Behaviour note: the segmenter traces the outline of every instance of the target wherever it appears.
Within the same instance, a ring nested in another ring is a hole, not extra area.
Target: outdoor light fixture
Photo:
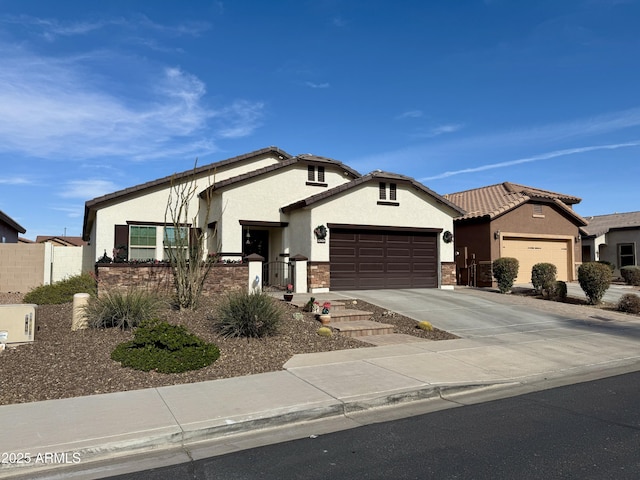
[[[494,239],[498,240],[500,237],[500,232],[501,234],[500,230],[498,230],[494,232]]]
[[[246,244],[249,245],[250,245],[251,241],[250,243],[250,238],[251,238],[249,230],[247,228],[246,239]]]

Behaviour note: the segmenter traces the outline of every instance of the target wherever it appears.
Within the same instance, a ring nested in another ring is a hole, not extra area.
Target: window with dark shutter
[[[386,200],[386,183],[384,182],[380,182],[379,185],[379,199],[382,200]]]
[[[318,166],[317,169],[317,177],[318,175],[317,181],[323,183],[325,182],[325,168],[322,166]]]
[[[308,181],[313,182],[315,181],[315,167],[312,165],[308,165]]]
[[[396,189],[396,184],[394,183],[390,183],[389,199],[394,202],[397,198]]]

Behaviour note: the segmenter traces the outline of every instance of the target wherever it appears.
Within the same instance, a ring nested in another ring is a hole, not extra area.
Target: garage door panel
[[[331,229],[330,236],[331,290],[397,288],[437,288],[437,235],[432,233],[401,233],[358,230],[354,231]]]
[[[513,257],[519,259],[519,273],[515,283],[527,283],[531,282],[531,271],[533,266],[538,263],[550,263],[555,265],[557,269],[557,280],[569,281],[569,266],[571,259],[567,240],[538,239],[534,238],[504,238],[502,248],[502,257]]]

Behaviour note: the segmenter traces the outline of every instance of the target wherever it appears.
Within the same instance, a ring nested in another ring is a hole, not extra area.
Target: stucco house
[[[17,222],[0,210],[0,243],[19,243],[19,234],[24,234],[26,231],[26,229],[17,223]]]
[[[529,283],[531,279],[531,269],[535,263],[546,262],[556,265],[558,280],[572,281],[577,278],[576,269],[581,260],[580,229],[588,223],[572,209],[572,205],[579,203],[581,199],[573,196],[507,182],[445,195],[448,200],[465,210],[466,214],[455,219],[454,233],[458,283],[463,285],[490,286],[494,284],[491,271],[491,264],[496,258],[513,257],[519,260],[519,273],[516,283]]]
[[[82,239],[88,242],[95,258],[118,251],[129,261],[139,259],[163,259],[167,229],[171,228],[165,212],[172,184],[193,181],[198,194],[190,207],[193,216],[200,207],[200,216],[183,228],[196,228],[208,232],[208,253],[215,252],[223,261],[241,261],[250,254],[258,253],[268,262],[288,262],[291,257],[308,258],[308,290],[315,291],[380,288],[445,287],[455,284],[454,248],[450,237],[453,230],[453,218],[464,213],[462,209],[410,177],[378,171],[363,175],[339,161],[310,154],[293,156],[276,147],[269,147],[106,195],[86,202]]]
[[[583,228],[582,245],[583,261],[608,261],[615,267],[614,276],[620,277],[620,267],[631,265],[638,265],[638,256],[637,247],[640,242],[640,212],[630,212],[626,213],[617,213],[605,215],[587,217],[588,225]]]

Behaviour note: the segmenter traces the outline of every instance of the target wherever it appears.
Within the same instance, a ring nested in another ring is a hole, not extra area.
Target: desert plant
[[[622,277],[628,285],[640,286],[640,266],[625,266],[620,269],[620,272]]]
[[[319,336],[330,337],[332,336],[332,331],[330,328],[326,327],[320,327],[316,332]]]
[[[636,314],[640,314],[640,298],[637,294],[627,293],[622,296],[619,300],[617,306],[617,310],[628,313]]]
[[[99,297],[92,297],[84,308],[84,312],[89,326],[93,328],[108,328],[117,327],[123,329],[133,328],[145,321],[155,317],[160,308],[161,301],[156,295],[145,290],[135,289],[124,291],[116,289],[103,292]]]
[[[562,281],[555,281],[549,293],[552,299],[556,301],[565,302],[567,298],[568,291],[566,282]]]
[[[133,340],[118,345],[111,354],[112,359],[119,362],[124,366],[143,371],[155,370],[161,373],[178,373],[202,368],[211,364],[219,358],[220,354],[218,347],[214,344],[207,343],[195,335],[187,331],[186,327],[155,321],[147,321],[135,331]]]
[[[95,278],[88,273],[72,276],[49,285],[44,285],[34,288],[26,294],[23,300],[24,303],[31,303],[40,305],[49,304],[60,304],[73,301],[73,296],[77,293],[88,293],[92,295],[96,295],[96,283]]]
[[[511,289],[518,274],[519,262],[516,258],[506,257],[498,258],[493,262],[492,267],[493,275],[497,281],[500,293],[506,293]]]
[[[250,292],[243,291],[228,295],[218,308],[217,315],[213,328],[224,337],[262,337],[275,334],[278,326],[283,316],[283,311],[277,302],[268,295],[262,292]]]
[[[417,328],[418,328],[425,331],[433,331],[433,327],[431,323],[427,321],[420,321],[419,323],[418,321]]]
[[[590,304],[598,304],[601,300],[610,285],[612,276],[609,267],[604,264],[596,262],[589,262],[581,265],[578,269],[578,280],[581,287],[588,299]]]
[[[550,263],[537,263],[532,267],[531,280],[534,288],[538,293],[542,293],[544,295],[549,295],[556,279],[557,270],[556,266]]]

